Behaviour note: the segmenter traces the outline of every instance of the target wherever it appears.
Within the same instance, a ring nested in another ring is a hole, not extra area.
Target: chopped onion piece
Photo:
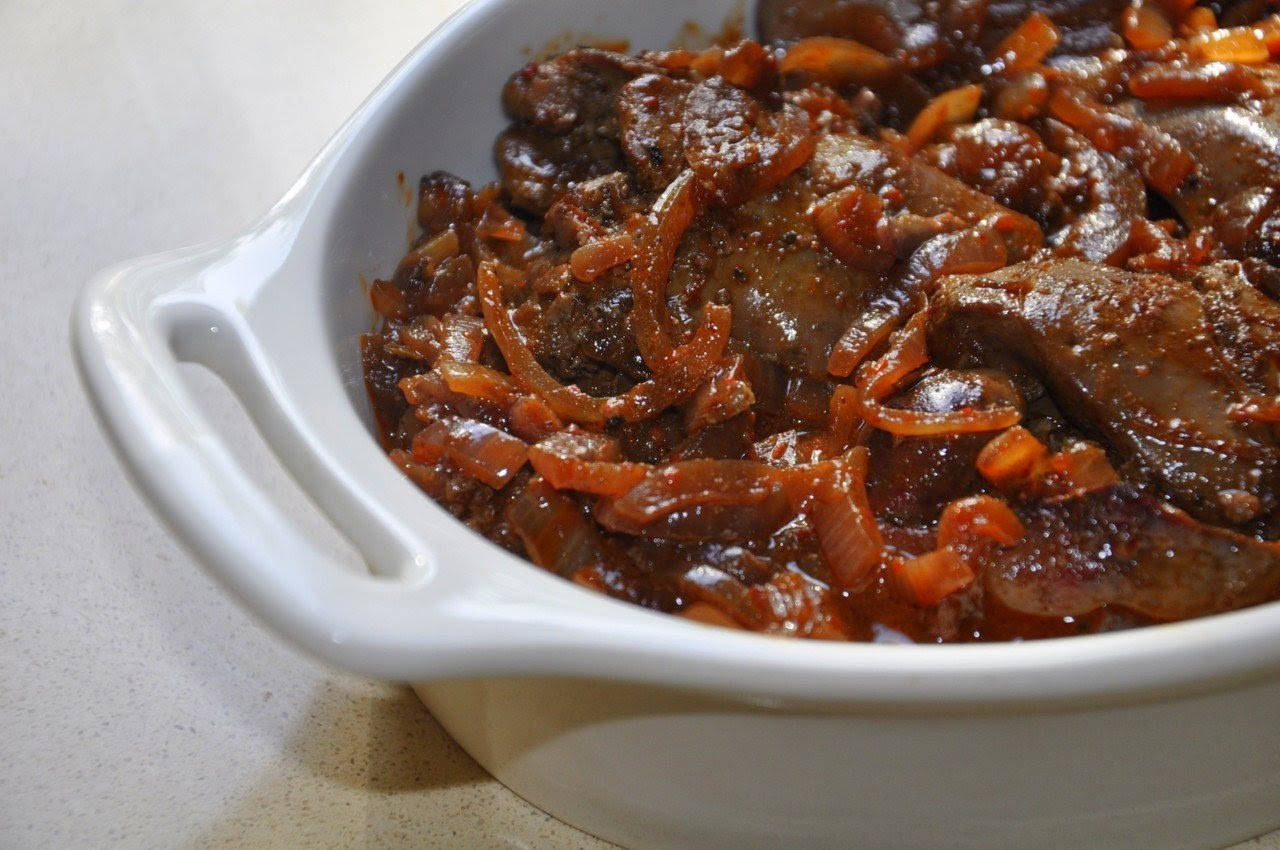
[[[534,469],[556,489],[572,489],[604,496],[622,496],[643,480],[651,467],[644,464],[620,462],[621,453],[615,440],[601,435],[569,431],[562,431],[546,438],[529,449],[529,460]]]
[[[1245,94],[1261,97],[1266,95],[1267,89],[1258,76],[1239,64],[1222,62],[1213,62],[1197,67],[1191,68],[1154,65],[1144,68],[1129,78],[1128,87],[1134,95],[1143,98],[1162,98],[1230,102]]]
[[[522,395],[513,400],[508,411],[511,428],[516,435],[530,442],[536,442],[562,430],[565,425],[550,407],[539,396]]]
[[[376,280],[372,286],[369,293],[373,308],[378,314],[386,318],[402,320],[408,318],[410,311],[403,292],[390,281],[382,280]]]
[[[523,466],[527,458],[528,446],[521,440],[499,429],[485,423],[460,417],[449,417],[436,420],[414,436],[412,450],[414,460],[425,463],[435,463],[445,457],[464,473],[495,489],[505,486]]]
[[[742,629],[741,625],[724,611],[706,602],[696,601],[677,612],[680,616],[703,624],[736,629]]]
[[[645,524],[675,511],[705,505],[752,504],[766,499],[782,481],[778,470],[757,462],[726,459],[694,459],[651,469],[641,481],[611,506],[622,519]]]
[[[1206,34],[1218,29],[1217,19],[1212,9],[1205,6],[1193,6],[1184,18],[1180,28],[1185,34],[1194,36]]]
[[[1048,473],[1050,490],[1056,495],[1078,496],[1091,491],[1105,489],[1118,483],[1120,479],[1103,449],[1095,444],[1078,441],[1063,450],[1048,457],[1044,464]]]
[[[507,506],[505,516],[524,545],[526,553],[535,564],[564,577],[574,576],[580,571],[605,562],[600,535],[570,496],[557,491],[540,478],[533,478],[520,495]]]
[[[504,408],[508,407],[518,392],[518,386],[505,374],[477,363],[464,363],[442,357],[435,367],[450,390],[460,394],[484,400]]]
[[[1021,410],[1012,406],[1003,406],[980,410],[966,407],[956,411],[938,412],[917,411],[887,407],[859,392],[856,399],[860,414],[872,426],[898,436],[918,437],[981,432],[1005,429],[1017,424],[1022,418]]]

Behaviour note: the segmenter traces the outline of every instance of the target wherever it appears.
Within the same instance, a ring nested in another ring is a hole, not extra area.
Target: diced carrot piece
[[[1005,431],[988,443],[979,454],[976,463],[978,470],[988,481],[1002,488],[1020,484],[1033,476],[1038,466],[1048,456],[1048,449],[1025,427],[1017,426]]]
[[[932,99],[916,117],[907,131],[907,146],[912,151],[918,150],[934,138],[941,129],[949,124],[966,121],[974,116],[982,99],[983,89],[977,85],[968,85],[944,92]]]
[[[909,601],[922,606],[934,606],[946,597],[966,587],[974,581],[975,574],[968,564],[951,548],[941,548],[912,558],[894,562],[891,569],[900,590]]]
[[[980,536],[986,537],[1006,546],[1016,543],[1025,533],[1025,526],[1008,505],[999,499],[988,495],[978,495],[952,501],[944,510],[939,521],[937,537],[939,547],[946,547],[963,539],[970,539]]]

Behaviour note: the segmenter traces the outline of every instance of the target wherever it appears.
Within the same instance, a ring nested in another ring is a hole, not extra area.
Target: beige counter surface
[[[257,846],[603,847],[601,843],[536,811],[494,782],[451,742],[407,688],[338,675],[303,657],[252,621],[177,547],[131,488],[91,418],[70,363],[66,327],[74,293],[95,270],[121,259],[232,234],[267,209],[374,84],[459,0],[276,0],[270,3],[120,0],[74,3],[9,0],[0,3],[0,274],[10,316],[0,341],[0,847],[252,845]],[[229,395],[207,374],[191,369],[211,415],[266,488],[318,537],[342,544],[278,469]],[[1280,850],[1280,833],[1246,846]]]

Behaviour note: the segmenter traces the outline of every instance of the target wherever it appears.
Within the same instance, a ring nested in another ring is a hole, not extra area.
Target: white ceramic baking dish
[[[127,469],[175,534],[253,611],[301,647],[342,668],[411,682],[451,734],[492,773],[531,802],[590,832],[630,846],[1213,846],[1280,827],[1280,607],[1274,605],[1193,622],[1109,635],[1021,644],[966,646],[843,645],[778,639],[711,628],[615,602],[549,575],[472,534],[422,494],[389,463],[373,438],[356,343],[372,316],[360,279],[388,272],[403,253],[412,212],[395,177],[444,168],[478,182],[492,178],[489,144],[503,124],[497,96],[504,77],[529,58],[528,48],[574,32],[630,40],[634,47],[666,45],[688,18],[715,29],[731,9],[732,0],[626,3],[603,0],[482,0],[449,20],[396,69],[331,141],[280,204],[237,240],[138,260],[104,272],[84,289],[73,318],[73,337],[84,384]],[[250,482],[195,406],[176,369],[178,359],[204,363],[231,385],[282,462],[366,559],[371,575],[349,572],[301,535]]]

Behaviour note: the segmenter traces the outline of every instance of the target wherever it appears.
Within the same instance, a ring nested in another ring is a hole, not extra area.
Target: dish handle
[[[427,580],[392,580],[353,572],[313,545],[253,483],[200,410],[178,370],[177,341],[239,332],[234,308],[208,294],[231,280],[262,280],[264,242],[279,238],[267,227],[236,241],[146,257],[102,272],[81,293],[72,316],[72,343],[79,372],[98,418],[132,480],[178,538],[251,610],[288,638],[332,665],[382,678],[415,679],[467,674],[498,663],[501,652],[483,618],[468,608],[463,588],[448,586],[455,578],[436,573]]]

